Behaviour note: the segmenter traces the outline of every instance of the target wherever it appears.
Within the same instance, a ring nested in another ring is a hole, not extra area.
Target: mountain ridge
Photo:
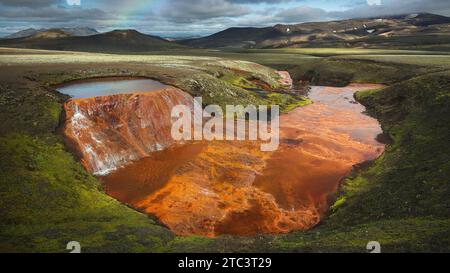
[[[426,13],[418,13],[416,14],[408,14],[371,18],[364,18],[340,20],[324,22],[309,22],[297,24],[278,24],[271,27],[253,28],[239,28],[233,27],[202,38],[177,41],[181,44],[193,47],[204,48],[271,48],[294,47],[362,47],[380,44],[380,41],[374,41],[374,38],[385,37],[384,38],[431,35],[450,35],[450,17]],[[397,43],[406,45],[411,41],[396,41]],[[445,43],[450,43],[450,36],[445,37]]]
[[[31,28],[25,29],[11,34],[4,37],[6,39],[11,39],[24,38],[36,35],[40,33],[49,31],[54,30],[60,30],[67,33],[68,34],[74,36],[88,36],[92,35],[99,34],[99,33],[96,29],[87,27],[76,27],[72,28],[43,28],[39,29]]]
[[[57,30],[52,30],[24,38],[8,39],[0,40],[0,46],[6,47],[39,49],[67,51],[95,52],[106,53],[137,53],[184,48],[186,47],[169,41],[160,37],[141,33],[135,30],[128,29],[126,30],[114,30],[109,32],[86,36],[80,36],[64,35],[64,32]]]
[[[296,47],[353,48],[377,48],[422,49],[450,51],[450,17],[426,13],[415,13],[380,17],[348,19],[323,22],[310,22],[295,24],[278,24],[267,27],[232,27],[205,37],[185,39],[165,39],[158,36],[148,35],[133,29],[121,29],[100,33],[91,28],[82,28],[26,29],[11,35],[9,37],[21,36],[17,38],[0,39],[0,46],[9,47],[39,49],[115,53],[141,53],[151,51],[161,51],[169,49],[192,48],[258,49]]]

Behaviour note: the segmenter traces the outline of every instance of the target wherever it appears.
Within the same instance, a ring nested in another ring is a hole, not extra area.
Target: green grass
[[[165,243],[173,237],[169,231],[155,224],[151,219],[128,208],[104,194],[97,179],[88,174],[80,164],[76,162],[71,154],[67,152],[56,135],[44,135],[37,137],[24,134],[13,134],[0,137],[0,168],[2,172],[0,179],[0,197],[2,201],[0,231],[0,251],[27,252],[63,252],[68,241],[81,241],[85,251],[115,252],[120,251],[140,251],[150,248],[154,251],[161,249]],[[126,236],[133,236],[129,240]]]
[[[315,56],[326,57],[340,55],[423,55],[446,54],[450,54],[450,53],[446,52],[435,52],[423,50],[406,50],[384,49],[376,49],[354,48],[282,48],[278,49],[247,50],[248,54],[253,52],[260,53],[270,53],[293,54],[310,55]]]
[[[17,54],[22,51],[13,50],[11,55],[6,54],[0,55],[0,64],[12,66],[42,66],[44,71],[48,68],[49,72],[27,71],[26,79],[37,82],[50,89],[52,86],[76,80],[99,77],[117,76],[134,77],[148,77],[179,88],[189,93],[193,96],[201,96],[205,105],[216,104],[224,108],[228,105],[255,105],[274,104],[272,99],[244,89],[280,89],[279,76],[273,69],[252,62],[206,56],[179,56],[159,55],[149,56],[97,54],[87,53],[68,53],[58,52],[51,54],[38,51],[34,54]],[[2,128],[9,128],[16,127],[18,111],[21,113],[20,122],[25,127],[29,127],[29,120],[36,119],[37,125],[45,123],[54,129],[55,124],[50,125],[40,117],[36,117],[34,113],[46,114],[57,123],[55,109],[60,107],[61,100],[55,105],[51,98],[56,94],[48,94],[48,90],[42,90],[40,86],[35,89],[32,94],[17,92],[6,98],[5,104],[19,98],[23,101],[22,105],[26,112],[12,104],[10,109],[1,113],[8,124]],[[301,105],[304,99],[301,97],[286,95],[287,99],[279,100],[281,110],[290,109],[295,105]],[[62,69],[58,71],[51,69],[51,65],[59,65],[65,67],[92,67],[89,69]],[[35,97],[45,95],[43,103],[35,104]],[[35,108],[39,107],[45,108],[41,111]],[[12,91],[8,90],[2,96]],[[14,119],[9,118],[14,115]]]
[[[354,50],[360,52],[366,51],[368,55],[372,52],[389,52],[389,54],[396,54],[395,51],[400,52],[427,51],[448,52],[449,50],[450,36],[444,31],[441,33],[428,34],[396,35],[390,37],[380,36],[382,35],[365,37],[355,39],[342,41],[336,40],[326,40],[315,43],[300,43],[290,45],[293,47],[300,46],[299,52],[310,50],[319,54],[324,50],[324,54],[334,54],[333,51],[346,53]]]
[[[365,61],[365,60],[378,62],[381,63],[387,63],[403,65],[411,65],[425,67],[434,67],[446,69],[450,69],[450,55],[416,55],[412,56],[406,55],[374,55],[370,54],[368,55],[353,55],[339,56],[339,59],[348,59]]]
[[[422,217],[429,216],[445,219],[450,218],[450,189],[449,185],[450,163],[447,159],[450,152],[450,148],[447,144],[450,137],[450,74],[446,72],[416,78],[392,86],[388,88],[367,93],[358,94],[356,98],[368,107],[369,113],[380,120],[384,128],[395,142],[388,149],[387,153],[368,172],[350,181],[343,189],[351,196],[355,196],[348,205],[349,209],[354,208],[359,204],[368,204],[363,208],[359,207],[357,216],[361,219],[375,219],[379,217],[389,218],[404,217]],[[358,195],[362,187],[371,194]],[[382,206],[376,203],[384,199]],[[345,223],[345,219],[341,218],[341,222]]]
[[[271,102],[268,104],[275,105],[280,105],[280,109],[282,113],[285,113],[290,111],[296,108],[305,106],[312,103],[312,101],[307,98],[305,98],[301,96],[297,96],[288,94],[275,93],[271,93],[267,95],[268,99]]]
[[[316,85],[344,86],[352,82],[367,83],[376,83],[391,84],[409,79],[416,76],[450,69],[450,58],[447,52],[416,50],[372,49],[348,48],[283,48],[280,49],[227,50],[223,51],[211,50],[192,50],[182,53],[205,57],[219,57],[237,60],[244,60],[257,63],[280,70],[288,70],[295,80],[301,80]],[[162,52],[159,54],[168,54]],[[170,54],[178,54],[174,52]]]
[[[277,64],[270,64],[270,66],[276,69],[288,70],[291,74],[293,78],[299,79],[314,85],[346,86],[350,83],[370,83],[391,84],[403,81],[419,75],[447,70],[449,68],[439,66],[442,61],[436,57],[434,60],[438,61],[430,64],[430,60],[421,64],[405,61],[409,59],[404,57],[405,62],[395,61],[395,57],[382,57],[378,58],[374,56],[372,59],[363,59],[365,57],[355,56],[355,58],[345,57],[336,57],[313,59],[308,59],[295,65]]]
[[[331,227],[359,225],[382,221],[401,221],[412,222],[411,227],[417,225],[420,229],[427,224],[427,220],[431,223],[442,221],[442,226],[436,226],[434,231],[430,226],[426,232],[431,236],[438,237],[447,233],[447,243],[450,230],[450,189],[449,185],[450,165],[448,158],[450,148],[447,144],[450,137],[450,74],[447,72],[418,77],[383,89],[357,93],[357,99],[367,106],[369,113],[379,119],[384,129],[394,141],[388,148],[384,156],[377,160],[373,166],[356,174],[345,181],[342,191],[345,201],[339,200],[339,208],[326,223]],[[428,242],[422,242],[414,236],[420,237],[419,231],[415,231],[396,239],[393,235],[388,244],[392,244],[394,251],[399,240],[409,236],[410,244],[421,244],[429,250],[439,249]],[[436,242],[444,251],[448,251],[448,244]],[[400,224],[397,230],[407,230],[412,228]],[[380,240],[385,235],[381,231]]]
[[[372,49],[323,48],[285,48],[279,49],[233,50],[222,51],[212,50],[192,50],[185,52],[195,56],[210,57],[218,57],[236,60],[244,60],[261,64],[279,70],[287,70],[296,81],[300,80],[315,85],[345,86],[352,82],[393,84],[424,74],[446,70],[450,68],[448,53],[443,52],[404,50]]]

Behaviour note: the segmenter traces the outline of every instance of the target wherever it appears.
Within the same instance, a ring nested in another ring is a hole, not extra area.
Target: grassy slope
[[[299,54],[315,56],[322,57],[326,57],[340,55],[404,55],[409,56],[413,55],[415,56],[423,54],[426,55],[450,54],[449,52],[435,52],[415,50],[406,50],[384,49],[378,49],[356,48],[282,48],[278,49],[267,49],[257,50],[259,49],[251,50],[242,50],[242,52],[260,53],[291,54]]]
[[[168,230],[156,225],[153,220],[126,207],[104,194],[98,181],[87,173],[64,148],[60,139],[54,135],[33,136],[26,134],[14,134],[0,137],[0,166],[2,173],[0,180],[0,195],[2,202],[1,210],[0,239],[0,252],[45,252],[64,251],[66,243],[74,240],[80,242],[91,251],[104,252],[158,250],[162,248],[173,236]]]
[[[365,48],[379,50],[377,49],[393,50],[391,49],[404,50],[419,50],[442,51],[449,51],[450,36],[445,33],[446,32],[438,34],[425,34],[406,35],[408,36],[401,35],[389,37],[385,37],[381,36],[364,38],[345,41],[334,40],[328,41],[322,41],[318,43],[311,43],[293,44],[289,46],[295,47],[312,48],[310,49],[319,48],[339,48],[344,50],[349,47],[354,49]]]
[[[450,180],[450,164],[448,160],[450,148],[447,144],[450,137],[450,72],[445,72],[414,78],[381,90],[358,93],[356,98],[368,107],[368,112],[381,121],[384,129],[393,139],[393,144],[389,146],[384,156],[376,161],[375,165],[354,175],[345,182],[342,197],[336,205],[335,211],[325,225],[328,230],[345,226],[360,226],[345,237],[349,237],[366,229],[370,237],[381,242],[387,251],[450,251]]]
[[[450,150],[447,144],[450,137],[450,72],[432,73],[450,69],[449,61],[425,56],[400,57],[396,56],[370,56],[370,60],[348,57],[342,60],[338,58],[329,58],[308,67],[318,74],[347,75],[344,79],[355,82],[380,82],[394,85],[384,89],[358,93],[356,98],[367,107],[369,114],[376,117],[393,140],[392,144],[388,146],[386,153],[370,167],[361,169],[346,180],[340,196],[333,208],[330,217],[318,228],[305,234],[291,234],[282,239],[275,240],[282,250],[292,251],[293,249],[321,251],[363,251],[368,240],[376,240],[381,242],[385,251],[449,251],[450,239],[450,178],[450,165],[447,160]],[[304,71],[303,65],[293,71]],[[316,82],[323,84],[322,78],[318,77]],[[295,76],[302,78],[305,74],[299,73]]]
[[[0,127],[0,201],[0,251],[63,251],[68,240],[80,240],[84,251],[108,252],[129,251],[133,252],[226,251],[287,251],[291,252],[364,251],[368,241],[377,240],[382,243],[383,251],[449,251],[450,226],[449,215],[448,186],[450,171],[446,157],[449,153],[446,143],[449,138],[449,105],[450,75],[446,73],[432,74],[396,84],[386,89],[359,94],[358,99],[368,106],[371,114],[377,116],[395,141],[373,166],[352,175],[347,181],[330,217],[318,227],[308,232],[300,232],[279,236],[261,236],[242,238],[227,236],[211,239],[193,236],[185,237],[176,237],[147,217],[137,213],[103,194],[97,181],[84,170],[62,146],[62,139],[54,132],[59,122],[63,98],[45,88],[38,81],[55,83],[59,81],[90,76],[99,70],[92,66],[79,75],[79,67],[69,69],[55,68],[53,72],[38,74],[27,72],[17,87],[13,84],[18,81],[11,77],[2,80],[0,95],[1,116],[4,121]],[[148,73],[170,83],[173,76],[182,78],[181,72],[166,67],[161,75],[147,66],[123,67],[119,70],[109,69],[105,74],[129,73],[134,70],[139,76]],[[398,69],[391,71],[401,79],[410,75],[397,75],[404,71],[412,71],[412,75],[419,74],[409,64],[404,67],[381,64]],[[350,71],[353,77],[363,69],[366,62],[359,62]],[[434,69],[418,67],[428,74]],[[386,82],[390,79],[379,78],[379,82]],[[338,64],[349,65],[344,60]],[[378,73],[370,77],[386,75]]]
[[[288,70],[294,79],[306,81],[314,85],[322,85],[345,86],[352,82],[361,83],[376,83],[391,84],[409,79],[413,77],[429,73],[444,71],[450,69],[450,56],[418,55],[378,55],[368,54],[370,55],[359,54],[349,55],[346,53],[341,54],[337,50],[337,55],[319,58],[304,58],[294,63],[287,63],[283,62],[284,57],[280,59],[273,58],[268,61],[260,63],[281,70]],[[287,54],[278,54],[278,56],[282,56],[286,55],[291,56],[296,54],[289,53]]]

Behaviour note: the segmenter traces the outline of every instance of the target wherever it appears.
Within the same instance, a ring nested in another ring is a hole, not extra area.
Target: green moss
[[[61,104],[57,102],[53,101],[52,101],[44,104],[43,107],[44,108],[46,113],[48,113],[52,123],[58,124],[60,120],[60,117],[62,110]]]
[[[147,248],[150,244],[156,248],[172,237],[170,232],[157,225],[147,217],[128,208],[104,194],[98,181],[87,173],[81,165],[74,160],[72,155],[68,153],[55,137],[51,135],[39,137],[34,137],[22,134],[14,134],[0,137],[0,168],[2,172],[0,179],[0,196],[2,203],[0,230],[1,237],[0,244],[0,251],[19,251],[64,252],[66,243],[73,240],[80,241],[86,252],[92,249],[103,251],[115,251],[109,245],[114,243],[118,237],[123,240],[122,244],[139,247],[145,244]],[[126,237],[131,229],[141,228],[143,234],[136,234],[131,238]],[[14,246],[18,239],[22,242],[18,249]],[[116,238],[107,238],[111,231]]]
[[[350,83],[373,83],[390,84],[406,80],[412,77],[426,73],[439,71],[440,69],[433,66],[422,66],[404,63],[399,63],[379,62],[371,60],[347,59],[328,57],[330,58],[310,58],[294,64],[273,63],[266,64],[276,69],[289,71],[293,79],[296,81],[300,80],[308,82],[314,85],[336,86],[340,87],[348,85]]]
[[[247,89],[255,89],[260,88],[260,87],[248,80],[244,75],[240,75],[236,73],[233,73],[228,71],[228,72],[223,73],[220,77],[220,79],[233,85],[240,88]]]
[[[336,200],[334,204],[331,206],[331,210],[334,211],[338,210],[337,209],[345,204],[346,200],[345,196],[341,196],[338,200]]]
[[[312,103],[312,101],[302,96],[286,94],[278,93],[269,93],[267,96],[268,104],[271,105],[278,105],[280,106],[280,110],[282,113],[286,113],[298,107],[302,107],[308,105]]]

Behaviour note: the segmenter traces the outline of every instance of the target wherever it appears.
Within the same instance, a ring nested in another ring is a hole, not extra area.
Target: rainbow
[[[112,21],[112,25],[120,26],[122,28],[127,26],[127,22],[129,22],[133,20],[132,16],[138,14],[145,14],[147,11],[150,15],[150,12],[159,9],[166,0],[128,0],[124,1],[117,5],[116,10],[119,14],[119,19]]]

